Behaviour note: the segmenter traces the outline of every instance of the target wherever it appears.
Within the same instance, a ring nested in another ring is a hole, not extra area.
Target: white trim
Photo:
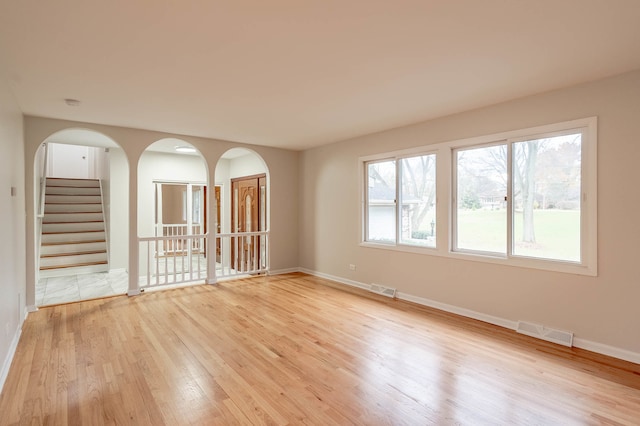
[[[268,276],[279,275],[288,274],[290,273],[301,272],[299,268],[286,268],[288,269],[270,270],[267,273]]]
[[[634,352],[604,344],[584,339],[574,337],[573,342],[573,346],[582,349],[630,362],[640,364],[640,353]]]
[[[138,289],[132,290],[128,290],[126,294],[128,295],[126,296],[136,296],[141,294],[142,293],[139,287]]]
[[[314,276],[327,279],[333,281],[350,286],[365,290],[369,290],[370,286],[364,284],[357,281],[347,279],[336,276],[306,269],[307,268],[299,268],[299,272],[302,272]]]
[[[397,292],[396,295],[398,299],[437,309],[443,311],[495,325],[509,329],[516,330],[517,322],[485,314],[475,311],[447,304],[424,298],[401,292]]]
[[[397,299],[414,303],[465,317],[474,319],[515,331],[517,327],[517,321],[510,320],[447,304],[401,292],[396,292]],[[640,353],[576,337],[573,337],[573,344],[574,347],[634,363],[640,364]],[[369,291],[369,286],[360,282],[339,277],[299,267],[299,271],[314,276],[327,279],[339,283]]]
[[[406,149],[358,157],[360,204],[359,222],[360,226],[359,245],[363,247],[414,253],[533,269],[597,277],[597,116],[585,118],[458,140],[443,142]],[[493,256],[489,253],[475,253],[454,250],[454,181],[455,177],[452,151],[476,146],[499,143],[504,143],[551,134],[560,134],[581,129],[587,141],[582,150],[582,200],[581,212],[582,218],[581,237],[582,263],[558,260],[509,255]],[[395,244],[384,244],[366,240],[367,236],[366,163],[404,157],[412,154],[436,154],[436,247],[424,247]]]
[[[38,311],[38,307],[35,305],[30,305],[26,306],[26,311],[29,313],[37,312]],[[25,317],[26,319],[26,314]]]
[[[9,371],[16,352],[18,343],[22,332],[22,325],[17,329],[8,351],[7,355],[3,363],[2,369],[0,372],[0,393],[2,392],[5,382],[8,376]]]

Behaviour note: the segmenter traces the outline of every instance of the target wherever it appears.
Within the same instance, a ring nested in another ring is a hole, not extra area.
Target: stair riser
[[[99,231],[104,231],[104,222],[87,222],[85,223],[49,223],[51,224],[44,223],[42,226],[42,231],[44,234],[51,233],[72,233],[76,232]],[[71,238],[75,238],[72,235]]]
[[[92,203],[101,204],[101,198],[99,195],[95,196],[91,195],[76,195],[78,196],[70,195],[45,195],[45,204],[58,204],[62,203],[71,204],[83,204]]]
[[[45,204],[45,214],[54,213],[60,213],[83,212],[102,212],[102,204]]]
[[[75,179],[53,178],[47,178],[47,186],[51,185],[54,186],[60,186],[83,187],[99,187],[99,181],[94,179]]]
[[[68,254],[72,254],[80,252],[95,251],[106,251],[106,242],[93,242],[91,243],[65,244],[47,245],[43,245],[40,252],[41,256],[49,255]]]
[[[105,231],[100,231],[98,232],[91,232],[79,233],[67,234],[63,233],[57,234],[43,234],[41,241],[43,244],[52,243],[56,243],[68,241],[88,241],[101,240],[105,239]]]
[[[47,186],[46,188],[45,195],[100,195],[100,188],[86,188],[64,187],[55,187]]]
[[[43,223],[59,223],[63,222],[67,223],[84,222],[90,222],[103,221],[103,217],[102,213],[46,213],[43,219]]]
[[[96,254],[74,255],[47,258],[40,258],[40,267],[43,268],[55,266],[56,267],[60,267],[79,264],[93,262],[103,262],[107,260],[107,253],[100,253]]]

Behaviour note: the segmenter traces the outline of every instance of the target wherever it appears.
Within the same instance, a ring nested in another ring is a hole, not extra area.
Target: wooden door
[[[263,174],[232,179],[231,228],[232,233],[253,232],[265,230],[266,206],[266,175]],[[253,269],[260,269],[261,245],[259,237],[241,237],[237,239],[232,239],[232,263],[242,270]]]

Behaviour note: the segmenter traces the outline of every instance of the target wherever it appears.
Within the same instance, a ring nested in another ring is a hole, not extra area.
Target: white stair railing
[[[216,235],[216,247],[221,247],[219,258],[216,263],[216,278],[220,278],[265,273],[269,270],[269,231],[261,231],[259,232],[229,233]]]
[[[156,228],[156,236],[169,237],[180,237],[190,235],[197,235],[201,234],[201,225],[192,225],[189,231],[189,224],[159,224]],[[171,253],[174,252],[186,252],[187,248],[186,246],[176,245],[173,244],[174,240],[170,240],[161,248],[166,250]],[[200,249],[202,247],[194,246],[192,250]],[[198,239],[192,240],[194,244],[198,244]],[[175,243],[182,243],[179,238]],[[160,253],[163,255],[166,253]]]
[[[140,250],[140,271],[143,275],[140,284],[140,289],[165,285],[204,281],[207,277],[207,263],[203,249],[206,245],[206,235],[202,234],[189,235],[145,237],[139,238]]]
[[[140,269],[141,277],[139,285],[140,289],[169,285],[203,281],[213,278],[217,279],[260,274],[269,272],[269,231],[220,234],[215,236],[219,253],[211,254],[216,256],[216,268],[214,277],[209,277],[206,252],[208,234],[145,237],[139,238],[140,250]]]

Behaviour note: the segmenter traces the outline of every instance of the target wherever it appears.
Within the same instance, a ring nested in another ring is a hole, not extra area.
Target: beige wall
[[[0,389],[2,388],[13,352],[15,348],[25,314],[25,260],[24,256],[25,242],[25,216],[24,165],[23,120],[21,111],[2,75],[0,75],[0,153],[0,223],[0,233],[2,242],[0,248]],[[11,195],[14,187],[15,194]]]
[[[596,350],[622,355],[640,361],[640,281],[636,269],[640,240],[640,192],[637,188],[640,178],[640,71],[613,78],[552,92],[371,135],[302,152],[300,164],[300,264],[302,268],[358,283],[388,285],[403,293],[510,321],[524,320],[574,332],[577,344]],[[432,256],[361,247],[360,242],[358,157],[367,155],[571,120],[591,116],[598,116],[598,236],[599,276],[593,277],[543,271]],[[350,271],[347,264],[356,264],[357,270]]]

